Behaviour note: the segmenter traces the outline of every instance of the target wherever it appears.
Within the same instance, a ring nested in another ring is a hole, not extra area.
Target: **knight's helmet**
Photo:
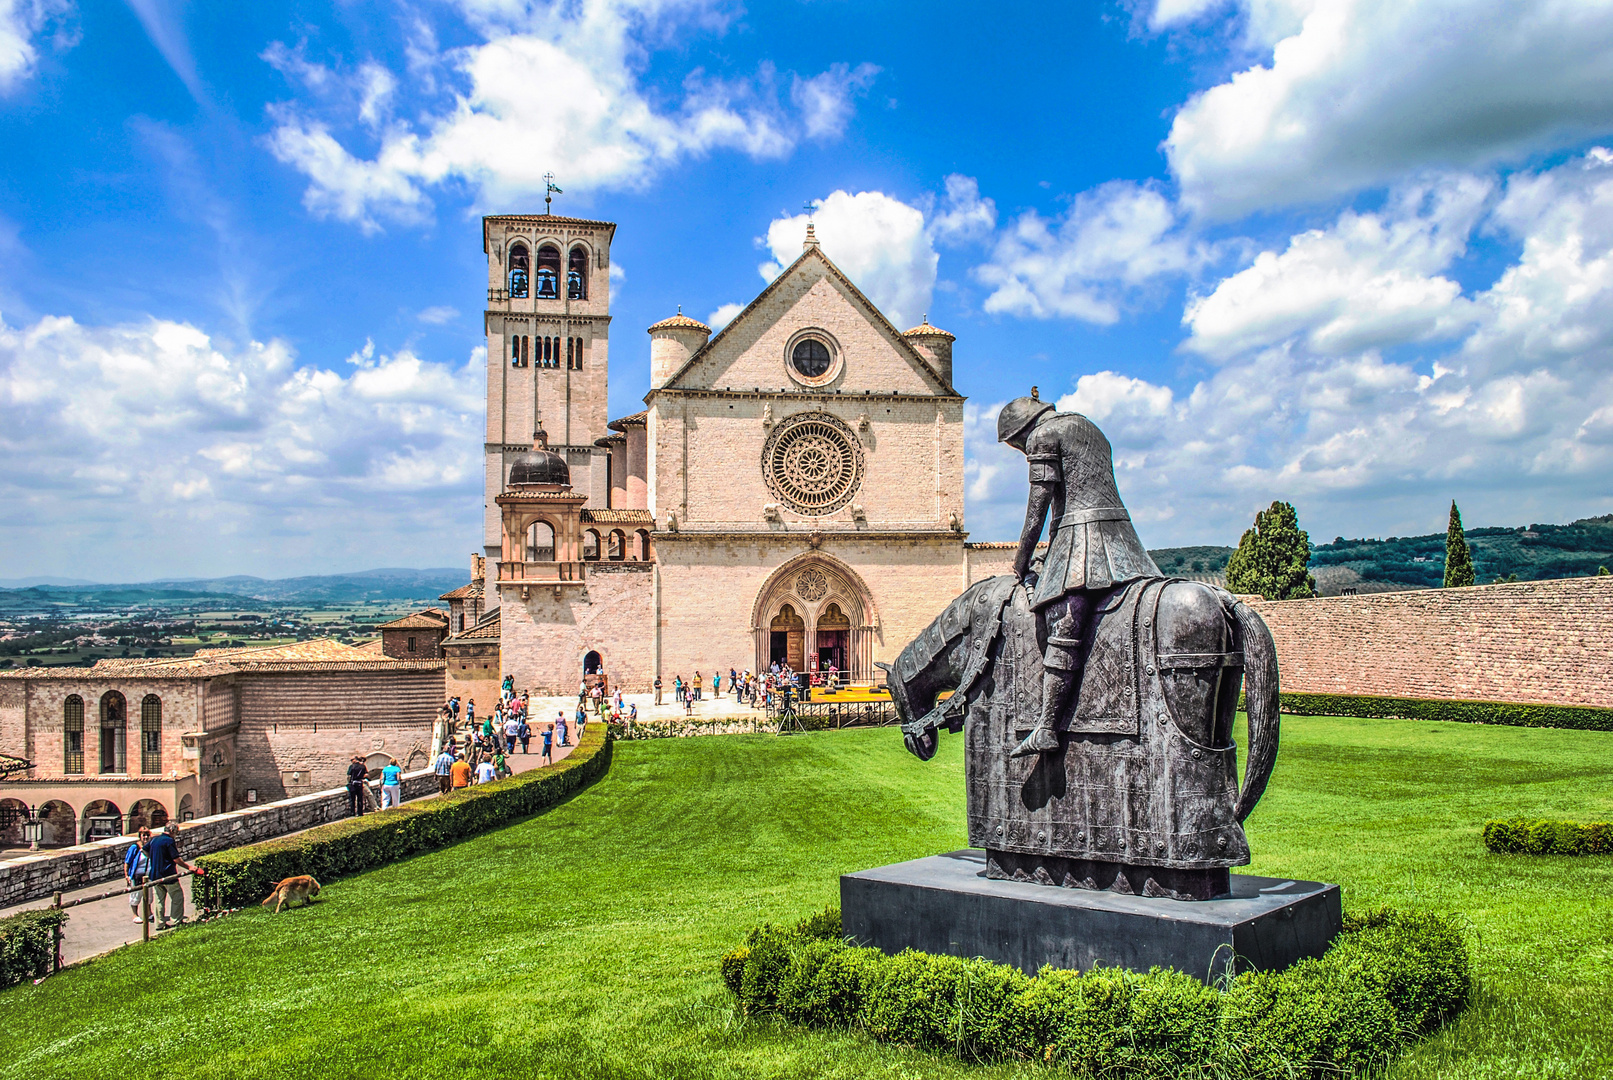
[[[1015,398],[1001,408],[998,419],[998,442],[1006,442],[1028,431],[1040,416],[1054,409],[1054,405],[1038,400],[1037,389],[1033,386],[1031,396]]]

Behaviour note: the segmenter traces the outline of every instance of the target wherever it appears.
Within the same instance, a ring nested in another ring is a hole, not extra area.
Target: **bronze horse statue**
[[[1251,861],[1242,825],[1265,789],[1275,761],[1279,734],[1278,676],[1274,643],[1260,616],[1223,589],[1185,580],[1150,576],[1116,586],[1100,597],[1074,701],[1060,725],[1060,750],[1033,758],[1009,755],[1034,722],[1042,699],[1044,631],[1030,605],[1030,588],[1007,575],[971,585],[885,669],[908,749],[924,761],[936,754],[940,728],[965,734],[969,845],[987,850],[987,876],[1180,899],[1209,899],[1229,892],[1229,868]],[[1248,762],[1240,789],[1232,731],[1241,685],[1248,704]]]

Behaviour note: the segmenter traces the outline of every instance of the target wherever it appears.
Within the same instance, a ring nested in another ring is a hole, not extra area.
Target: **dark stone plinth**
[[[1153,966],[1172,967],[1210,983],[1229,970],[1235,956],[1237,969],[1281,969],[1302,958],[1320,956],[1343,924],[1338,885],[1231,874],[1231,895],[1212,900],[1185,901],[987,878],[984,852],[965,850],[841,876],[841,904],[844,933],[858,941],[892,954],[907,948],[938,954],[979,956],[1033,973],[1043,965],[1083,971],[1099,964],[1143,971]]]
[[[1224,867],[1185,869],[1143,866],[1047,855],[1033,855],[987,849],[985,874],[990,878],[1142,896],[1168,898],[1180,901],[1213,899],[1231,894],[1230,871]]]

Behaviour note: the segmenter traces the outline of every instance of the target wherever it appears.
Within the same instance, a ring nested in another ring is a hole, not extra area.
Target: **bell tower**
[[[537,432],[545,432],[550,449],[562,457],[569,468],[574,492],[587,496],[590,508],[609,504],[609,456],[594,442],[607,435],[610,250],[615,223],[544,214],[484,216],[483,243],[489,266],[485,315],[487,359],[483,551],[492,559],[501,557],[502,531],[498,497],[508,490],[511,467],[532,448]]]

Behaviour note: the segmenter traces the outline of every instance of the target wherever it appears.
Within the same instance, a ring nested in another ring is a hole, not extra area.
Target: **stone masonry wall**
[[[557,600],[553,588],[533,587],[524,602],[518,589],[502,589],[501,654],[503,673],[513,677],[515,687],[537,695],[574,694],[582,678],[584,654],[597,649],[614,684],[630,691],[648,690],[654,676],[652,672],[654,563],[588,563],[586,588],[563,587]]]
[[[428,754],[436,713],[446,698],[443,667],[409,670],[300,673],[292,672],[256,672],[240,675],[241,726],[236,741],[235,791],[239,796],[248,788],[257,788],[260,800],[275,800],[341,784],[351,754],[389,753],[409,768],[412,753]]]
[[[1425,590],[1280,602],[1250,601],[1273,632],[1283,691],[1613,707],[1613,577],[1589,577],[1444,590]]]
[[[189,862],[198,856],[298,831],[348,816],[346,787],[311,793],[298,798],[202,818],[180,825],[178,840],[181,856]],[[34,855],[26,855],[0,861],[0,908],[108,881],[122,877],[125,852],[135,837],[125,836]],[[404,776],[402,795],[406,801],[437,792],[436,776],[428,768]]]

